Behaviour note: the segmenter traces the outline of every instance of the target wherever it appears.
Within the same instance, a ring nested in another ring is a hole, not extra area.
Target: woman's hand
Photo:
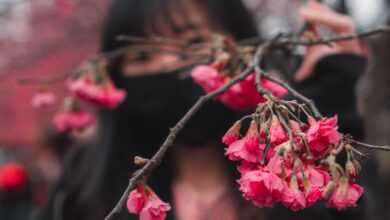
[[[314,0],[310,0],[307,5],[300,9],[299,15],[301,20],[308,23],[309,27],[304,35],[305,37],[309,33],[311,38],[318,38],[318,34],[316,28],[319,26],[327,27],[336,33],[340,35],[352,34],[355,33],[355,28],[352,19],[348,16],[340,14]],[[314,68],[318,61],[327,55],[339,53],[349,53],[366,56],[367,54],[367,48],[364,43],[358,39],[335,42],[330,45],[317,45],[308,47],[302,64],[297,71],[294,77],[296,81],[302,81],[308,78],[313,74]]]

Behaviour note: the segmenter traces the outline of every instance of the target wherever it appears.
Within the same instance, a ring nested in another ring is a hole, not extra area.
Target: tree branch
[[[291,39],[285,40],[279,40],[281,41],[275,43],[276,46],[294,45],[311,46],[322,44],[329,44],[333,42],[346,41],[355,39],[359,39],[366,38],[371,36],[390,32],[390,28],[389,26],[385,26],[370,31],[358,33],[356,34],[340,35],[338,36],[325,39],[314,40],[289,40]]]
[[[356,145],[371,149],[379,150],[390,151],[390,146],[385,146],[373,145],[365,143],[355,140],[351,139],[352,140],[348,140],[351,141],[353,143],[358,144]]]
[[[244,79],[249,75],[253,73],[253,66],[249,66],[247,69],[220,88],[206,95],[200,97],[198,100],[181,119],[177,123],[174,127],[170,129],[170,133],[169,134],[159,149],[149,161],[140,169],[136,171],[134,176],[130,180],[128,185],[126,189],[112,211],[106,216],[105,220],[112,220],[116,215],[120,213],[123,208],[129,193],[135,186],[140,179],[144,177],[149,175],[161,162],[166,152],[173,143],[179,133],[190,119],[193,117],[206,102],[220,95],[232,86],[240,81]]]
[[[306,97],[299,92],[292,88],[292,87],[282,80],[270,75],[271,74],[263,74],[264,77],[282,86],[289,91],[289,93],[302,102],[308,105],[311,110],[316,118],[319,119],[323,117],[317,108],[312,100]]]

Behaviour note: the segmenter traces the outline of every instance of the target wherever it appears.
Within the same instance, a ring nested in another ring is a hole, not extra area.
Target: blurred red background
[[[104,0],[97,1],[89,0],[55,0],[11,1],[0,1],[0,107],[0,145],[7,147],[33,146],[39,143],[39,139],[47,127],[55,108],[44,112],[33,109],[31,105],[31,97],[37,91],[38,85],[34,84],[25,85],[20,83],[19,79],[28,77],[41,78],[50,77],[67,73],[78,66],[83,60],[95,54],[98,50],[101,24],[103,20],[108,1]],[[48,85],[50,89],[60,96],[64,94],[63,81]]]

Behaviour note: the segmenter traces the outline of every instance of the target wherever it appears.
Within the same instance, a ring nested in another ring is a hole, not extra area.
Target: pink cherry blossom
[[[237,83],[231,87],[226,92],[221,95],[217,97],[217,99],[230,108],[237,110],[242,110],[256,106],[258,103],[254,104],[252,103],[254,102],[250,101],[248,93],[246,93],[243,89],[241,84]]]
[[[138,185],[136,189],[132,190],[129,195],[127,201],[127,208],[130,213],[135,214],[139,214],[141,220],[163,220],[166,218],[166,214],[171,208],[169,204],[164,202],[148,187],[144,185]]]
[[[313,154],[316,156],[322,155],[328,151],[331,146],[337,144],[340,139],[340,135],[338,131],[337,120],[337,116],[330,118],[326,118],[319,121],[312,121],[314,120],[309,121],[310,126],[307,132],[307,139],[309,143],[310,148]]]
[[[246,135],[241,139],[236,141],[229,145],[227,149],[225,154],[229,157],[230,160],[244,160],[248,162],[255,163],[259,162],[261,158],[262,152],[263,149],[264,151],[265,146],[264,144],[260,144],[259,141],[259,134],[257,130],[257,126],[255,122],[253,121],[252,121]]]
[[[275,146],[276,146],[288,140],[288,138],[287,134],[284,130],[279,121],[275,118],[273,118],[272,121],[270,129],[270,140],[272,145]]]
[[[83,100],[98,106],[103,107],[110,108],[114,108],[122,102],[125,98],[126,94],[124,90],[117,89],[110,80],[108,80],[98,85],[91,77],[87,76],[83,76],[75,80],[68,81],[68,87],[71,92],[77,97]]]
[[[334,190],[334,191],[331,196],[327,202],[327,207],[331,207],[336,208],[339,210],[344,209],[348,207],[355,207],[357,202],[362,195],[364,191],[362,187],[357,184],[348,182],[348,178],[342,177]]]
[[[329,173],[324,170],[320,168],[315,167],[311,165],[307,165],[309,166],[306,166],[304,171],[306,183],[303,179],[303,177],[301,177],[303,183],[306,191],[305,193],[306,195],[307,207],[311,206],[320,199],[321,199],[323,191],[330,180],[330,176]],[[307,184],[309,185],[304,185]]]
[[[127,209],[128,209],[130,213],[137,214],[139,214],[144,207],[147,199],[143,187],[137,187],[137,188],[130,192],[127,202]]]
[[[283,193],[282,202],[283,205],[293,211],[299,211],[305,208],[306,208],[306,199],[304,193],[297,188],[299,187],[293,187],[289,186],[291,187],[287,187],[283,188],[285,189]]]
[[[305,193],[306,201],[306,207],[309,207],[313,205],[319,200],[322,198],[322,195],[324,191],[324,188],[318,188],[312,187]]]
[[[240,185],[240,190],[243,194],[243,195],[247,200],[251,200],[254,204],[260,207],[273,207],[274,203],[280,201],[283,195],[285,185],[282,179],[275,174],[271,172],[263,171],[265,170],[257,169],[259,170],[250,171],[243,174],[241,178],[238,182]]]
[[[241,175],[244,175],[246,172],[253,171],[259,168],[259,165],[256,163],[251,163],[244,160],[242,160],[240,164],[237,168],[238,172],[239,171]]]
[[[238,140],[240,136],[241,121],[238,121],[233,124],[233,125],[225,134],[222,139],[222,142],[227,145],[229,145]]]
[[[268,163],[265,167],[265,171],[266,170],[270,172],[274,173],[280,176],[281,174],[282,176],[283,172],[286,172],[287,167],[285,166],[283,158],[277,154],[274,154],[270,159]]]
[[[195,82],[199,84],[206,92],[211,92],[217,89],[222,86],[225,82],[225,80],[223,76],[219,75],[218,70],[212,67],[213,66],[203,65],[199,65],[192,70],[191,75]]]
[[[171,208],[169,204],[162,201],[154,194],[152,194],[148,199],[143,209],[141,210],[140,215],[140,220],[163,220],[165,219],[167,214],[166,214]]]
[[[271,92],[276,97],[280,97],[284,96],[287,92],[287,90],[283,87],[280,85],[269,80],[263,79],[262,79],[261,83],[263,88]]]
[[[51,92],[46,91],[42,91],[35,94],[32,99],[32,106],[35,108],[46,108],[53,105],[56,101],[56,96]]]
[[[320,188],[325,187],[330,180],[330,176],[328,172],[321,168],[313,166],[314,165],[309,165],[305,167],[304,173],[309,182],[312,187],[315,187]]]
[[[53,121],[54,125],[58,132],[66,132],[74,130],[81,130],[86,128],[90,126],[95,123],[96,120],[94,115],[88,112],[83,111],[79,110],[65,110],[65,111],[57,113],[54,117]]]
[[[260,161],[261,157],[261,149],[264,149],[264,145],[258,145],[258,149],[252,148],[254,149],[248,149],[247,146],[251,146],[246,144],[246,141],[244,137],[243,139],[235,141],[227,148],[226,149],[225,155],[227,155],[229,159],[234,161],[239,160],[244,160],[248,162],[256,163]]]
[[[216,98],[227,106],[233,109],[241,110],[254,107],[258,104],[267,100],[264,97],[258,93],[255,84],[255,78],[254,74],[251,74],[245,78],[245,79],[229,88],[226,92]],[[205,91],[209,93],[219,88],[231,79],[231,77],[226,75],[221,75],[215,67],[206,65],[201,65],[196,67],[195,67],[191,73],[191,75],[195,82],[199,84]],[[264,89],[269,90],[275,97],[281,97],[288,92],[284,88],[277,84],[265,79],[262,79],[261,83]]]

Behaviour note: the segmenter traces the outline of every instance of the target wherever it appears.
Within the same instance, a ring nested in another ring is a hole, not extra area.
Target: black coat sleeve
[[[296,83],[292,82],[294,87],[303,94],[313,100],[321,113],[326,116],[331,116],[337,114],[339,118],[339,122],[341,131],[352,134],[355,138],[362,138],[362,123],[361,119],[358,115],[356,106],[355,87],[357,81],[366,69],[367,59],[361,56],[350,54],[338,54],[328,56],[320,60],[315,67],[312,77],[300,83]]]

